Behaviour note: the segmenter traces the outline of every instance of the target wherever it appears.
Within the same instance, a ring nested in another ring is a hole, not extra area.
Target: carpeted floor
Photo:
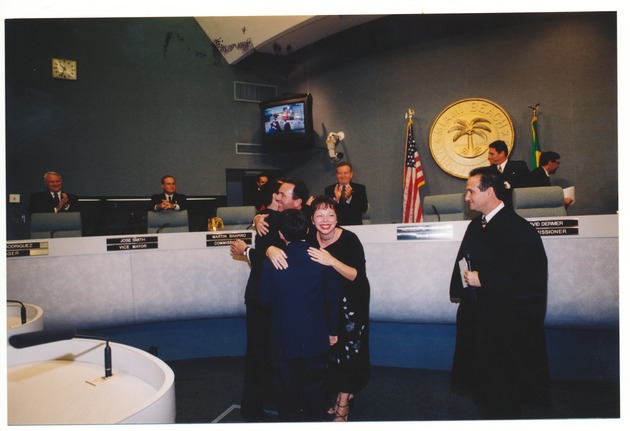
[[[350,414],[350,421],[417,421],[472,420],[479,419],[479,414],[473,403],[466,397],[452,392],[449,384],[450,372],[442,371],[374,366],[369,384],[354,400]],[[170,361],[168,365],[174,370],[177,402],[177,423],[243,423],[239,408],[242,387],[244,363],[244,357],[215,357],[198,359]],[[552,381],[553,408],[550,412],[524,411],[524,417],[528,419],[563,419],[620,418],[620,385],[597,384],[580,382]]]

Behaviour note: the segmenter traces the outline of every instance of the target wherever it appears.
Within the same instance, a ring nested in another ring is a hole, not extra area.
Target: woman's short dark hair
[[[310,207],[311,207],[313,212],[319,209],[325,209],[330,208],[336,212],[335,206],[336,202],[331,198],[326,196],[320,195],[314,199],[311,203]]]

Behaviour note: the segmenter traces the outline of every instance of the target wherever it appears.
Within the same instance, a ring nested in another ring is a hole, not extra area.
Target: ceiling
[[[243,59],[254,52],[259,52],[278,55],[287,55],[326,37],[336,33],[382,17],[385,15],[335,15],[321,16],[311,15],[309,16],[268,16],[204,17],[196,17],[197,22],[219,50],[230,65],[236,64]]]

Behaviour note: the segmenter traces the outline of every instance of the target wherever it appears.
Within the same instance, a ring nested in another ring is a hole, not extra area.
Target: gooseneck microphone
[[[71,339],[75,337],[76,334],[74,330],[70,329],[60,329],[56,330],[51,330],[31,332],[9,336],[9,344],[13,347],[20,349],[58,341]]]
[[[439,221],[440,223],[441,219],[440,215],[435,205],[431,205],[433,210],[436,215],[438,219],[438,223]]]
[[[27,321],[27,317],[26,308],[23,302],[15,300],[7,300],[7,303],[12,303],[19,304],[21,308],[20,311],[21,320],[21,324],[25,324]]]
[[[156,233],[160,233],[163,229],[171,226],[171,224],[170,223],[166,223],[162,225],[156,230]]]
[[[77,334],[74,329],[59,329],[55,330],[48,330],[18,334],[9,337],[9,343],[12,347],[20,349],[54,342],[76,338],[87,339],[96,339],[105,341],[106,345],[104,351],[104,358],[105,378],[112,376],[112,354],[110,345],[107,337],[95,336],[91,335]]]

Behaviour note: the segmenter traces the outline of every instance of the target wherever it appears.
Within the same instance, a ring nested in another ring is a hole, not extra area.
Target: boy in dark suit
[[[261,304],[271,306],[272,317],[270,354],[274,363],[277,392],[279,399],[278,412],[282,421],[320,421],[326,417],[327,400],[326,387],[326,361],[330,346],[337,342],[339,306],[340,300],[339,275],[330,267],[323,266],[311,260],[307,251],[309,246],[305,241],[310,222],[302,211],[292,209],[281,212],[280,236],[286,243],[285,253],[291,264],[286,270],[276,270],[269,259],[263,263],[259,296]]]

